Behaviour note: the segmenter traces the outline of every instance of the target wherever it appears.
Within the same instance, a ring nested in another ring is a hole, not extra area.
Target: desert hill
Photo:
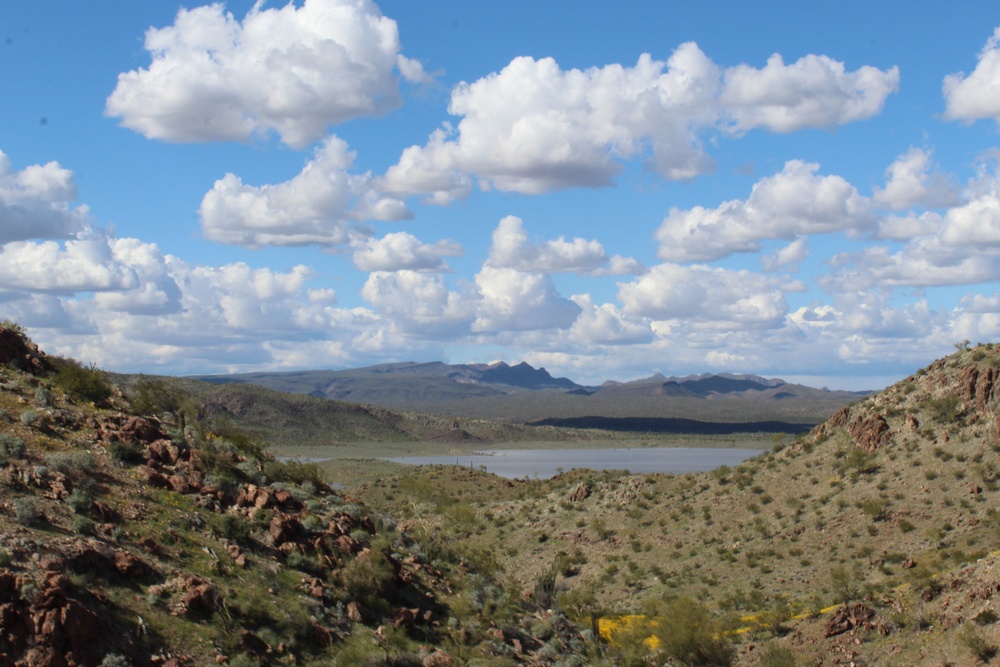
[[[115,387],[107,375],[67,360],[48,357],[6,322],[0,329],[0,665],[329,665],[691,665],[981,664],[994,658],[1000,645],[1000,511],[1000,346],[984,345],[959,351],[879,393],[847,406],[801,437],[775,435],[772,451],[733,468],[688,475],[642,475],[574,470],[548,480],[507,480],[455,465],[415,468],[335,492],[315,465],[278,461],[251,437],[233,427],[233,419],[250,412],[263,422],[273,418],[241,394],[222,394],[212,408],[197,391],[179,395],[153,378]]]
[[[982,345],[941,360],[889,388],[843,408],[803,437],[777,439],[771,452],[732,468],[709,473],[673,476],[571,471],[546,481],[506,487],[473,470],[434,468],[407,473],[394,481],[354,489],[371,504],[405,519],[444,515],[442,526],[464,541],[486,545],[504,544],[500,564],[526,585],[554,574],[553,597],[580,619],[594,614],[612,618],[648,613],[647,635],[656,633],[664,600],[680,597],[699,600],[731,627],[744,628],[736,662],[756,666],[765,649],[788,660],[769,664],[974,664],[995,654],[1000,642],[1000,581],[995,574],[1000,546],[1000,346]]]

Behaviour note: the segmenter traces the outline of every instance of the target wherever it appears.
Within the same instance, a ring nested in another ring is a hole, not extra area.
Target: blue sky
[[[968,1],[947,10],[932,2],[431,2],[322,0],[196,4],[6,0],[0,11],[0,316],[18,320],[45,349],[116,370],[174,374],[358,366],[389,361],[527,362],[581,382],[703,372],[751,372],[832,387],[879,388],[950,352],[957,341],[988,342],[1000,338],[1000,139],[1000,5]]]

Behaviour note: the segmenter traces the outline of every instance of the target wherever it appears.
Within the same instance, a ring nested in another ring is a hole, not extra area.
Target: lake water
[[[723,466],[734,466],[763,452],[763,450],[720,448],[625,448],[619,449],[500,450],[485,450],[472,455],[450,456],[417,456],[386,459],[398,463],[418,465],[438,464],[463,466],[477,468],[485,467],[486,471],[507,478],[548,478],[556,475],[559,471],[580,468],[599,470],[627,470],[632,473],[682,473],[708,471]]]

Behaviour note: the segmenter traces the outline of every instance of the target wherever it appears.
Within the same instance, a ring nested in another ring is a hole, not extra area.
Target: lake
[[[682,473],[708,471],[723,466],[734,466],[763,452],[757,449],[708,448],[668,448],[571,449],[541,450],[488,450],[457,456],[452,455],[399,457],[386,459],[393,462],[416,465],[439,464],[483,468],[488,472],[507,478],[549,478],[564,470],[583,468],[598,470],[627,470],[632,473]]]

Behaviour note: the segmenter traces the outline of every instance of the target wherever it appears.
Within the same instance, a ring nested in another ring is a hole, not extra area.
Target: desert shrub
[[[24,410],[19,416],[20,421],[26,426],[31,426],[37,421],[38,417],[37,413],[32,410]]]
[[[94,521],[87,517],[83,516],[76,516],[73,520],[72,525],[74,532],[83,535],[93,535],[95,531],[95,525]]]
[[[14,500],[14,517],[17,522],[26,526],[30,526],[40,524],[43,518],[42,512],[38,508],[34,499],[27,497],[22,497]]]
[[[51,406],[51,392],[43,386],[38,386],[35,391],[34,395],[34,399],[36,406],[43,408]]]
[[[760,667],[794,667],[798,664],[794,652],[789,648],[772,641],[766,645],[760,654]]]
[[[874,521],[879,521],[883,520],[887,517],[888,505],[887,501],[879,498],[871,498],[861,501],[861,509],[863,513]]]
[[[91,494],[82,488],[75,488],[67,499],[67,503],[74,512],[78,514],[82,514],[88,512],[92,506],[93,498]]]
[[[234,514],[224,514],[219,521],[219,532],[228,539],[241,544],[245,544],[250,541],[251,525],[249,521],[243,516]]]
[[[997,613],[990,609],[985,609],[978,614],[973,619],[978,625],[983,626],[995,623],[1000,617]]]
[[[53,360],[56,370],[54,381],[65,393],[75,399],[100,404],[106,401],[111,395],[113,390],[104,372],[93,366],[86,367],[73,359],[55,357]]]
[[[839,564],[832,569],[830,575],[831,585],[838,602],[846,603],[858,597],[860,593],[860,579],[856,570],[849,568],[842,564]]]
[[[958,634],[958,641],[978,660],[985,663],[990,661],[997,652],[997,648],[990,643],[974,625],[970,624],[966,624]]]
[[[18,437],[8,434],[0,434],[0,459],[14,458],[17,459],[22,458],[26,450],[24,442]]]
[[[659,641],[662,652],[676,663],[690,667],[706,666],[721,667],[731,665],[735,654],[733,647],[720,622],[712,616],[706,608],[697,602],[688,598],[679,598],[655,610],[655,615],[659,621],[653,629],[653,633]]]
[[[5,549],[0,549],[0,567],[8,567],[12,564],[13,560],[13,554],[9,551]]]
[[[129,667],[129,663],[126,657],[119,654],[107,654],[98,666],[99,667]],[[235,663],[231,661],[229,665],[234,665]]]
[[[933,419],[940,422],[948,422],[954,420],[958,413],[958,408],[960,401],[959,395],[950,394],[945,396],[928,400],[925,405],[930,412]]]
[[[344,597],[344,602],[357,601],[364,607],[380,613],[387,613],[389,609],[388,601],[395,578],[395,569],[379,548],[373,547],[367,558],[358,558],[350,561],[341,573],[342,593]]]
[[[276,460],[267,460],[264,464],[264,472],[271,480],[301,485],[311,483],[314,487],[323,484],[322,471],[316,463],[309,463],[292,460],[284,462]]]
[[[78,451],[70,454],[59,452],[51,454],[45,460],[50,468],[71,476],[80,476],[91,471],[95,464],[94,458],[89,452],[83,451]]]
[[[111,457],[120,463],[136,465],[144,462],[143,452],[136,446],[119,441],[112,441],[108,448]]]
[[[230,659],[228,663],[230,667],[263,667],[264,663],[258,658],[249,656],[245,654],[240,654]]]
[[[862,449],[852,448],[846,456],[844,460],[844,469],[858,474],[869,474],[876,471],[878,466],[874,452],[870,452]]]

